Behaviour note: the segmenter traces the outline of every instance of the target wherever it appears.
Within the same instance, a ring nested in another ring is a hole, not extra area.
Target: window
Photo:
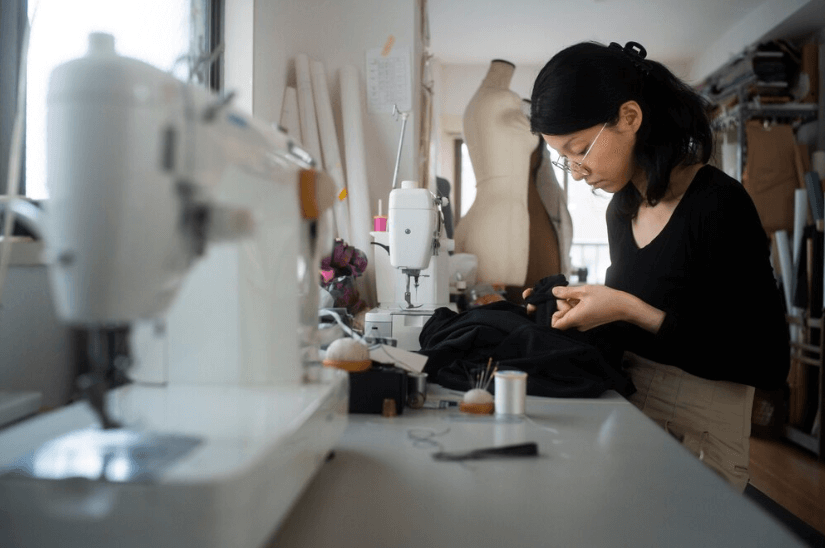
[[[475,199],[476,193],[476,182],[467,146],[464,141],[460,139],[456,141],[457,151],[456,166],[457,174],[456,179],[457,183],[457,204],[456,219],[459,219],[466,215]]]
[[[571,248],[571,260],[574,271],[583,268],[587,269],[587,283],[604,283],[606,271],[610,264],[608,248],[605,214],[611,195],[599,190],[593,191],[584,182],[568,179],[568,175],[558,168],[553,167],[556,177],[560,185],[566,189],[568,200],[568,209],[571,215],[573,227],[573,240]],[[474,200],[476,191],[475,178],[466,145],[460,140],[456,140],[455,155],[457,190],[456,195],[458,219],[465,215]],[[552,160],[558,160],[558,154],[549,148]]]
[[[82,55],[86,52],[88,33],[98,31],[114,34],[118,53],[145,61],[162,69],[170,70],[178,77],[186,78],[187,63],[180,61],[191,52],[198,53],[212,50],[220,40],[220,17],[222,4],[221,0],[151,0],[133,1],[117,0],[2,0],[4,16],[8,7],[28,14],[31,25],[28,53],[26,106],[25,177],[22,187],[27,198],[38,200],[49,198],[45,183],[45,147],[46,97],[50,72],[59,64]],[[208,76],[211,87],[218,89],[220,76],[216,66]],[[10,102],[5,94],[2,99],[5,113]]]
[[[605,214],[611,195],[600,190],[593,190],[583,181],[575,181],[559,169],[554,167],[557,179],[565,182],[568,199],[568,210],[572,218],[573,230],[573,240],[571,248],[571,262],[574,269],[587,268],[587,283],[604,284],[606,271],[610,264],[607,235],[607,228]],[[550,148],[551,157],[555,160],[558,158],[558,154]]]

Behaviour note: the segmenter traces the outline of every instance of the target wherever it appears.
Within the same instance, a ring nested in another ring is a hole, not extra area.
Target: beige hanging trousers
[[[627,399],[673,436],[702,462],[723,477],[739,492],[743,492],[749,479],[749,444],[754,387],[731,382],[707,380],[690,374],[676,367],[657,363],[628,352],[624,357],[624,364],[637,391]]]

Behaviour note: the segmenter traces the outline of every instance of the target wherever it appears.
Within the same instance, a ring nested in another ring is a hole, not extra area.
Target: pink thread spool
[[[386,232],[387,228],[387,216],[382,214],[382,200],[378,199],[378,215],[374,217],[374,231],[379,232]]]

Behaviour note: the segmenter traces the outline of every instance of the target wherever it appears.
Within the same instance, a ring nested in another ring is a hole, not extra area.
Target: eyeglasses
[[[568,173],[572,173],[574,170],[579,171],[583,171],[582,165],[587,156],[590,152],[607,124],[605,123],[596,136],[582,158],[581,162],[572,162],[565,156],[560,156],[559,159],[550,163]]]

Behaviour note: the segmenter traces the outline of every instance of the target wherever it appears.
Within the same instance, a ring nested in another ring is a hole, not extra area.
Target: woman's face
[[[641,120],[641,111],[635,102],[628,102],[621,106],[619,121],[613,126],[600,124],[566,135],[543,135],[545,142],[562,156],[567,157],[572,177],[576,180],[583,180],[594,189],[598,188],[609,193],[616,193],[632,180],[638,185],[643,175],[637,168],[633,159],[633,150],[637,130]]]

